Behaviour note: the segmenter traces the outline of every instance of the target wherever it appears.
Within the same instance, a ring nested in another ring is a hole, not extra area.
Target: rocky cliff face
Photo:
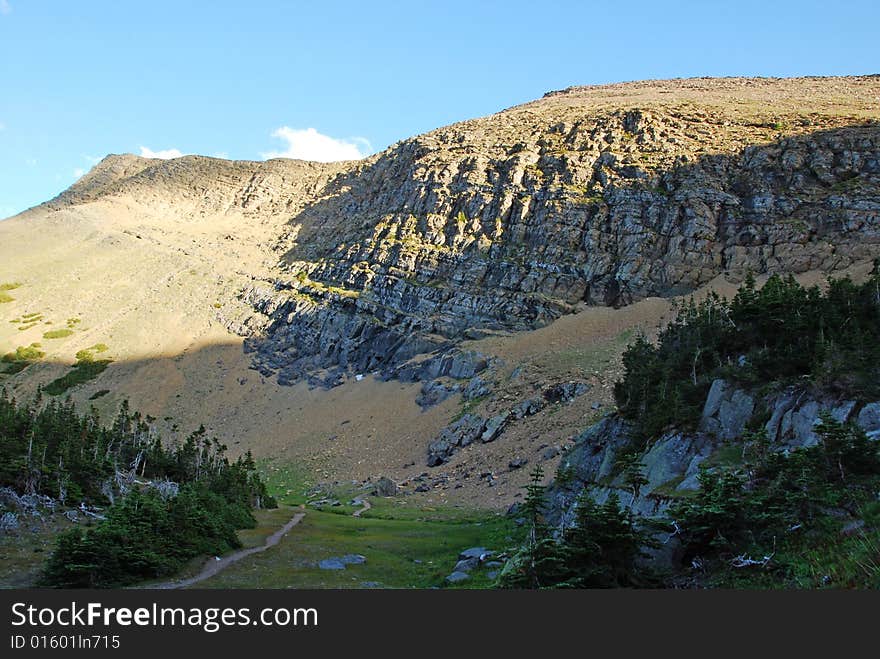
[[[574,448],[563,458],[556,480],[549,492],[549,520],[559,527],[571,524],[575,511],[574,504],[579,493],[586,488],[597,501],[604,502],[611,492],[617,492],[622,502],[638,514],[649,517],[662,515],[671,502],[698,489],[700,469],[723,465],[735,465],[742,461],[747,442],[741,437],[748,428],[766,430],[769,450],[784,451],[815,445],[820,439],[814,430],[824,412],[841,423],[854,422],[863,428],[871,440],[880,440],[880,402],[845,398],[820,390],[792,387],[761,396],[720,379],[714,381],[707,397],[698,428],[691,432],[673,430],[659,437],[638,454],[641,472],[647,482],[635,494],[628,488],[619,458],[638,446],[633,427],[625,420],[613,413],[580,434]]]
[[[455,340],[487,330],[522,330],[540,326],[585,304],[621,306],[645,297],[687,293],[718,275],[838,269],[877,255],[880,248],[880,130],[869,110],[830,106],[815,82],[733,80],[716,89],[717,81],[701,81],[708,102],[691,101],[677,82],[630,86],[630,97],[619,90],[571,90],[486,118],[455,125],[406,141],[331,178],[318,199],[293,218],[283,240],[283,271],[272,285],[248,290],[247,299],[269,319],[265,335],[251,344],[258,367],[289,382],[318,367],[383,372],[389,376],[412,372],[410,360],[419,353],[449,350]],[[880,86],[876,79],[861,79],[851,86],[857,96]],[[820,101],[797,109],[793,100],[806,90]],[[778,100],[776,106],[757,106],[756,91]],[[685,90],[700,99],[699,80]]]
[[[347,374],[380,371],[385,377],[432,377],[442,356],[455,350],[456,341],[490,331],[530,330],[586,305],[622,306],[646,297],[687,293],[724,272],[735,279],[750,269],[756,273],[839,269],[880,254],[880,77],[852,78],[679,80],[568,89],[488,117],[456,124],[399,143],[364,161],[323,165],[296,161],[234,162],[191,156],[163,162],[128,156],[110,157],[48,206],[59,207],[114,196],[162,210],[166,205],[186,221],[234,214],[272,228],[272,240],[259,244],[272,268],[254,273],[239,297],[255,311],[252,319],[227,318],[228,327],[248,337],[256,369],[287,384],[326,368],[319,381],[331,385]],[[434,353],[429,365],[420,355]]]

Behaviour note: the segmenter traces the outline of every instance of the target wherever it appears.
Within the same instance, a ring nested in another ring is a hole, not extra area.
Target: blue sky
[[[390,2],[313,2],[145,0],[0,0],[0,218],[55,196],[107,153],[201,154],[243,159],[288,155],[332,159],[378,151],[399,140],[462,119],[488,114],[567,86],[655,78],[740,75],[787,76],[880,73],[880,48],[877,44],[880,3],[871,1],[680,2],[496,1]]]

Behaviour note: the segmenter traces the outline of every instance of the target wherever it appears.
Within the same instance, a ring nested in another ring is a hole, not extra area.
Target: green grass
[[[217,588],[357,588],[370,584],[394,588],[425,588],[444,585],[444,579],[453,569],[461,550],[478,545],[501,551],[511,544],[509,520],[486,512],[481,520],[454,516],[446,521],[426,521],[418,519],[387,519],[370,517],[371,510],[361,518],[325,511],[308,509],[304,518],[277,546],[233,564],[215,577],[200,583],[198,587]],[[274,511],[258,511],[258,528],[242,533],[242,541],[247,545],[259,544],[276,528],[288,520],[296,511],[288,508]],[[316,566],[320,560],[351,553],[365,555],[366,564],[352,565],[341,571],[322,570]],[[483,568],[472,571],[472,578],[460,586],[470,588],[488,587],[490,583]]]
[[[714,574],[706,585],[714,587],[741,589],[849,589],[872,590],[880,589],[880,530],[873,526],[849,536],[841,535],[839,521],[831,520],[824,524],[824,528],[798,540],[783,542],[766,567],[754,567],[740,568],[726,567]],[[761,558],[759,553],[752,558]]]
[[[472,414],[489,396],[487,395],[476,397],[468,401],[462,398],[460,409],[452,420],[452,422],[458,421],[467,414]]]
[[[105,370],[112,360],[90,360],[88,361],[78,361],[67,374],[51,382],[44,388],[44,392],[49,395],[55,396],[60,395],[74,387],[94,379]]]
[[[77,525],[60,514],[48,514],[39,523],[22,523],[17,532],[0,534],[0,588],[34,588],[40,576],[47,556],[58,534]]]
[[[35,313],[23,314],[20,318],[11,320],[10,322],[21,324],[20,325],[17,330],[24,331],[30,329],[43,320],[43,314],[39,312],[33,312]]]
[[[650,492],[649,497],[657,499],[680,499],[694,497],[698,493],[694,490],[679,490],[678,488],[685,478],[683,474],[667,482],[660,485]]]
[[[302,468],[298,464],[282,462],[272,459],[258,461],[257,465],[259,473],[265,482],[270,493],[275,496],[279,503],[293,506],[306,503],[309,498],[306,493],[313,484],[312,480],[306,469]]]
[[[727,444],[718,448],[710,455],[706,459],[703,464],[706,468],[719,466],[728,467],[734,467],[743,464],[743,446],[735,444]]]
[[[17,282],[8,282],[0,284],[0,303],[8,303],[14,301],[14,298],[5,291],[13,290],[21,286],[21,283]]]
[[[57,339],[64,338],[70,336],[75,332],[69,329],[59,329],[57,330],[51,330],[44,333],[43,336],[44,339]]]
[[[197,585],[201,588],[359,588],[369,584],[380,584],[374,587],[411,588],[443,587],[445,577],[450,574],[461,550],[475,546],[484,546],[497,552],[504,551],[515,544],[513,523],[502,515],[491,512],[444,506],[419,505],[405,496],[386,497],[367,496],[372,508],[357,519],[350,514],[359,508],[348,503],[355,496],[365,496],[365,491],[349,483],[324,494],[339,500],[343,505],[318,509],[307,505],[305,517],[277,546],[233,564],[216,576]],[[261,546],[267,537],[290,519],[297,511],[296,506],[307,501],[311,478],[306,470],[298,465],[271,460],[259,462],[259,468],[269,489],[282,507],[275,510],[256,511],[258,527],[238,532],[244,547]],[[367,559],[364,565],[351,565],[340,571],[322,570],[316,566],[321,559],[361,553]],[[472,578],[456,588],[485,588],[491,585],[486,569],[472,571]]]

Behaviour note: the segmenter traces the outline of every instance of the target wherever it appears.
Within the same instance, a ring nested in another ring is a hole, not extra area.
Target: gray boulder
[[[513,418],[520,420],[538,413],[544,408],[544,404],[543,400],[534,398],[522,401],[513,408],[512,408],[510,413]]]
[[[454,572],[446,577],[446,582],[453,584],[460,583],[470,579],[470,575],[465,572]]]
[[[485,427],[485,422],[482,417],[471,414],[465,414],[461,418],[444,428],[433,442],[429,443],[427,463],[429,467],[439,466],[448,460],[458,448],[468,446],[481,436]]]
[[[490,418],[486,423],[484,431],[481,435],[481,441],[484,443],[488,443],[493,441],[498,438],[503,431],[505,425],[509,417],[509,414],[505,413]]]
[[[857,422],[865,431],[870,439],[880,442],[880,402],[875,402],[864,406],[858,415]]]
[[[741,436],[755,409],[755,403],[753,397],[741,390],[732,388],[728,383],[720,379],[716,379],[713,383],[707,396],[700,423],[700,429],[704,431],[715,435],[722,439],[733,439]]]
[[[469,401],[489,395],[491,391],[489,384],[479,376],[472,378],[465,389],[463,390],[462,395],[465,400]]]
[[[19,526],[19,520],[17,515],[11,511],[6,511],[0,518],[0,532],[9,532],[18,530]]]
[[[716,379],[713,382],[707,395],[702,414],[702,419],[707,419],[715,416],[719,409],[722,401],[729,387],[728,383],[722,379]]]
[[[429,408],[442,402],[452,395],[460,390],[459,385],[447,385],[438,380],[434,380],[423,383],[420,392],[416,399],[416,403],[424,410]]]
[[[456,564],[453,571],[456,572],[463,572],[468,573],[472,570],[478,567],[480,562],[478,558],[464,558],[466,559],[459,560]]]
[[[857,404],[854,400],[839,400],[822,396],[816,397],[801,389],[790,388],[780,394],[769,398],[766,402],[772,415],[765,426],[769,440],[783,449],[814,446],[819,440],[816,430],[822,412],[828,412],[832,418],[842,423],[852,420]],[[872,411],[880,404],[874,403],[865,406],[855,421],[871,435],[870,431]],[[876,429],[880,430],[880,422],[874,421],[879,424]]]
[[[435,378],[443,376],[447,376],[457,379],[467,379],[473,377],[487,368],[488,360],[484,355],[471,351],[465,352],[453,351],[438,356],[425,363],[421,374],[421,378]]]
[[[374,495],[385,497],[395,496],[399,491],[397,485],[390,479],[386,477],[381,477],[377,482],[375,487],[372,489]]]
[[[654,443],[642,459],[644,475],[648,482],[643,488],[644,492],[649,492],[675,479],[693,477],[695,480],[699,473],[700,464],[711,455],[716,445],[708,436],[700,434],[690,435],[674,432],[663,436]]]
[[[476,559],[480,561],[484,560],[488,557],[495,553],[484,547],[472,547],[459,553],[459,560],[472,559]]]
[[[428,445],[428,455],[426,463],[427,467],[435,467],[440,465],[447,461],[453,455],[456,446],[450,442],[445,438],[441,437]]]
[[[788,421],[790,432],[794,439],[794,444],[803,447],[814,446],[819,442],[819,438],[814,429],[819,422],[820,405],[816,400],[811,400],[806,402],[796,409],[791,411],[788,416]]]
[[[569,382],[553,385],[544,390],[543,395],[545,399],[548,403],[569,402],[575,398],[587,392],[591,388],[588,384],[581,382]]]
[[[852,400],[850,401],[844,401],[832,408],[830,412],[832,418],[841,423],[846,423],[850,418],[855,407],[856,407],[857,401]]]
[[[542,460],[546,461],[554,458],[560,454],[560,448],[557,446],[550,446],[543,449],[541,456]]]

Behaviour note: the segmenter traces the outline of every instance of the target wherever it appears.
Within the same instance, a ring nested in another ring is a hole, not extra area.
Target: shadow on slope
[[[654,150],[667,121],[644,110],[612,112],[597,138],[578,128],[527,148],[523,142],[485,154],[460,146],[441,172],[432,151],[414,138],[330,180],[318,200],[292,219],[298,242],[284,255],[292,276],[254,298],[255,306],[272,319],[265,337],[252,340],[255,362],[266,375],[279,371],[290,382],[317,368],[335,367],[361,372],[379,369],[394,377],[414,355],[484,331],[532,329],[578,309],[580,303],[621,306],[649,296],[685,295],[724,272],[737,279],[747,273],[836,271],[880,255],[880,125],[876,122],[814,130],[740,148],[730,153],[699,153],[688,159],[669,151],[656,163]],[[768,124],[759,130],[779,135],[778,128]],[[610,140],[599,153],[593,141]]]

